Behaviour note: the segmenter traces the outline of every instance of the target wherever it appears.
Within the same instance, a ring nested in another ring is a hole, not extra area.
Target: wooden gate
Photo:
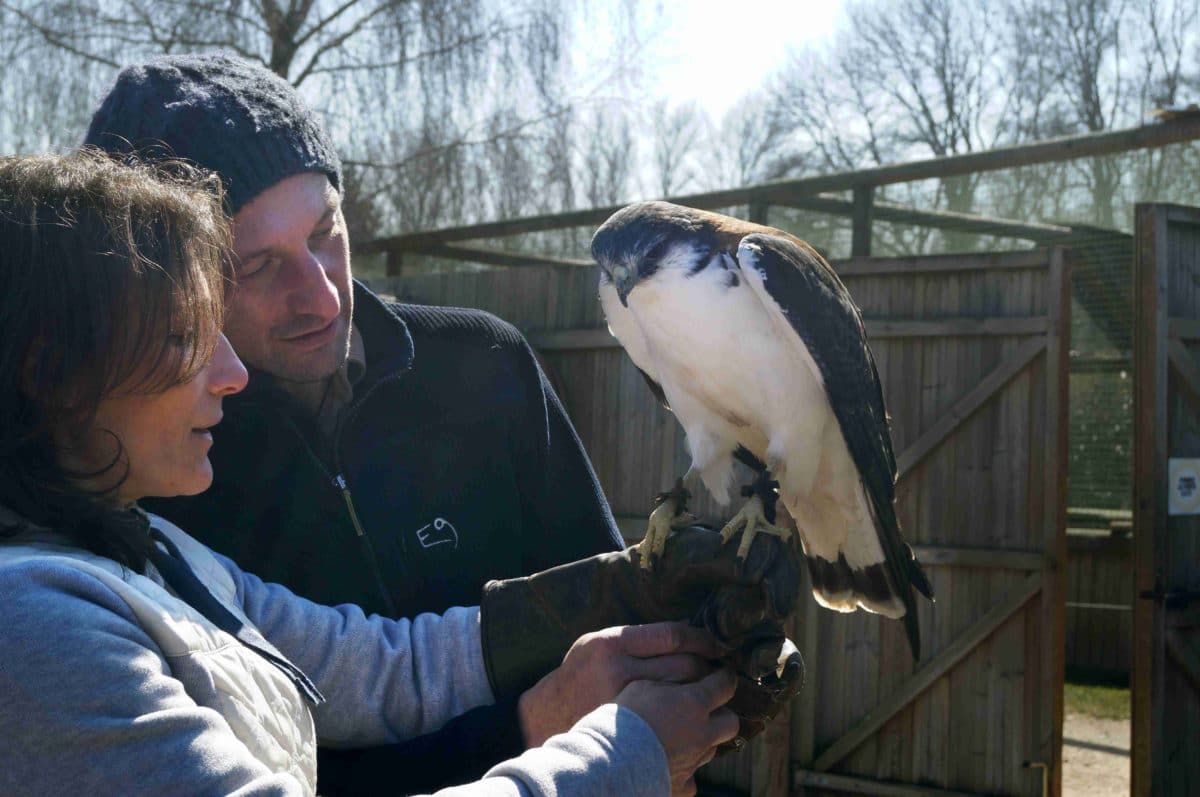
[[[897,496],[901,523],[931,576],[939,601],[920,610],[925,660],[912,663],[900,624],[862,613],[843,615],[825,611],[806,598],[791,633],[807,658],[808,682],[788,722],[777,721],[748,751],[713,762],[703,774],[709,782],[749,795],[848,793],[881,795],[954,794],[1042,795],[1045,774],[1051,795],[1059,794],[1063,671],[1068,285],[1064,251],[1054,250],[896,259],[860,258],[835,264],[865,316],[885,390],[901,475]],[[592,268],[529,266],[479,273],[418,276],[378,282],[375,288],[411,301],[487,308],[520,327],[537,349],[586,446],[624,532],[643,529],[650,498],[687,470],[688,460],[681,431],[604,328]],[[699,495],[692,509],[713,522],[731,514]]]
[[[1154,204],[1138,206],[1136,220],[1134,361],[1135,456],[1134,461],[1134,514],[1138,600],[1135,607],[1133,673],[1133,795],[1194,795],[1200,792],[1200,515],[1172,513],[1170,493],[1177,492],[1181,510],[1190,511],[1190,495],[1199,488],[1200,472],[1194,467],[1200,457],[1200,209]]]

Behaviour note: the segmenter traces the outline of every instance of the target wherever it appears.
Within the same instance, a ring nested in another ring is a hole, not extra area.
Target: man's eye
[[[310,240],[325,240],[333,237],[335,230],[335,226],[331,224],[328,228],[317,230],[316,229],[310,237]]]

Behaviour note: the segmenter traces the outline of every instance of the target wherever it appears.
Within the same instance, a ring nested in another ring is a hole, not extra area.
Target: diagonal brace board
[[[796,786],[832,790],[843,793],[869,795],[873,797],[985,797],[977,793],[947,790],[912,784],[886,782],[867,778],[814,772],[798,769],[793,772],[793,779]]]
[[[944,413],[942,417],[897,457],[898,483],[943,442],[963,423],[1031,363],[1047,347],[1047,341],[1043,336],[1021,343],[1019,348],[987,374],[978,384]]]
[[[1168,338],[1166,342],[1167,357],[1170,363],[1179,377],[1185,392],[1196,407],[1200,408],[1200,369],[1184,344],[1178,339]]]
[[[1166,648],[1169,655],[1195,689],[1200,693],[1200,658],[1184,640],[1179,630],[1173,628],[1167,630],[1165,638]]]
[[[829,746],[813,763],[811,769],[818,772],[827,771],[852,752],[926,689],[943,676],[1020,609],[1043,588],[1043,573],[1039,571],[1028,576],[999,603],[994,606],[942,651],[918,670],[897,690],[864,716],[858,723]]]

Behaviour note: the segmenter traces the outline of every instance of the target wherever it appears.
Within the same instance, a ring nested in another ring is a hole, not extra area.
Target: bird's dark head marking
[[[706,257],[716,245],[716,237],[710,223],[693,209],[664,202],[643,202],[630,205],[612,215],[595,233],[591,246],[592,255],[601,268],[601,282],[611,281],[621,301],[626,307],[629,294],[639,283],[650,278],[662,269],[693,267],[700,257]]]

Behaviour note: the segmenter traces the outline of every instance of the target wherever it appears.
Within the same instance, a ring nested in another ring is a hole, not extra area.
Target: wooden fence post
[[[852,240],[851,257],[866,257],[871,254],[872,218],[875,186],[871,185],[854,186],[853,193],[852,226]]]

